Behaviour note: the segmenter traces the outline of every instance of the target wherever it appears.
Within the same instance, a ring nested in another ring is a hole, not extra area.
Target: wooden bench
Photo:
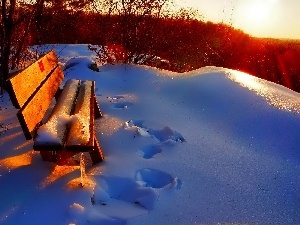
[[[59,89],[64,77],[62,69],[58,64],[58,60],[54,51],[51,51],[45,55],[24,70],[13,75],[8,79],[8,92],[14,106],[18,109],[17,116],[20,123],[26,139],[33,139],[34,143],[33,147],[35,151],[40,151],[43,160],[47,161],[54,162],[60,165],[66,165],[77,154],[81,152],[89,152],[93,165],[104,159],[103,155],[99,142],[95,133],[95,125],[94,120],[102,116],[94,93],[95,81],[69,80],[66,81],[64,87]],[[56,100],[54,107],[53,106],[54,96]],[[53,107],[51,113],[48,112]]]

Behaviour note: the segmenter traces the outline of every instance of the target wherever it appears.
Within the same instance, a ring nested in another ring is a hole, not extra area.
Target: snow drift
[[[146,67],[127,65],[102,65],[99,73],[89,70],[87,60],[93,61],[95,57],[86,51],[86,45],[76,45],[54,46],[60,54],[60,60],[63,65],[73,57],[79,58],[64,71],[67,78],[96,80],[96,95],[104,116],[96,122],[97,135],[100,141],[106,159],[103,163],[87,168],[84,188],[78,187],[80,172],[79,167],[59,167],[41,160],[40,155],[32,151],[32,142],[25,140],[15,115],[16,110],[12,106],[7,95],[2,96],[0,109],[1,127],[0,179],[1,187],[0,224],[126,224],[130,225],[157,224],[300,224],[300,155],[299,151],[300,137],[299,94],[276,84],[239,72],[222,68],[208,67],[183,74],[178,74]]]

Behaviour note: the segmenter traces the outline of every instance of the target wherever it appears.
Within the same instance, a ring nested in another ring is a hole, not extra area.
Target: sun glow
[[[244,27],[242,28],[247,32],[256,36],[264,36],[267,31],[273,29],[274,29],[275,23],[276,14],[278,9],[278,0],[256,0],[252,1],[249,1],[243,5],[241,10],[239,14],[240,27]]]
[[[264,24],[264,23],[268,18],[270,12],[269,8],[270,9],[266,3],[258,2],[254,2],[248,7],[246,15],[248,21],[251,23],[256,25],[260,24]]]

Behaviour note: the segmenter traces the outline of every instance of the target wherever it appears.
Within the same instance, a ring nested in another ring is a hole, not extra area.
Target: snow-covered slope
[[[16,111],[6,95],[1,97],[0,120],[3,124],[0,128],[0,184],[0,224],[127,224],[131,225],[172,224],[300,224],[300,155],[299,151],[300,135],[299,94],[278,85],[239,72],[221,68],[208,67],[184,74],[177,74],[145,67],[129,65],[105,65],[100,67],[100,72],[95,72],[88,69],[89,60],[96,57],[87,53],[85,45],[67,46],[55,46],[62,63],[67,63],[66,79],[72,78],[96,80],[96,95],[104,116],[97,121],[97,134],[106,158],[104,162],[87,169],[83,188],[79,186],[80,181],[80,167],[59,167],[47,162],[42,162],[40,155],[32,151],[32,142],[25,140],[15,115]]]

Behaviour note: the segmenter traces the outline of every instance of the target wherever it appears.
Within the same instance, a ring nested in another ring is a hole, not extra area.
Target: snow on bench
[[[43,150],[42,148],[55,148],[61,149],[63,146],[66,138],[67,132],[68,124],[70,124],[73,117],[71,114],[73,106],[75,102],[77,93],[78,86],[80,81],[78,80],[68,80],[65,85],[61,94],[47,122],[38,128],[37,133],[37,137],[35,138],[34,149],[37,150]]]
[[[91,121],[93,119],[92,115],[91,117],[90,104],[94,103],[90,101],[92,94],[93,87],[93,83],[89,81],[84,81],[81,85],[79,91],[77,102],[74,113],[74,119],[70,127],[69,135],[66,146],[71,149],[76,148],[76,146],[88,145],[90,143],[92,136],[92,132],[90,132],[90,124],[94,123],[95,122]]]

